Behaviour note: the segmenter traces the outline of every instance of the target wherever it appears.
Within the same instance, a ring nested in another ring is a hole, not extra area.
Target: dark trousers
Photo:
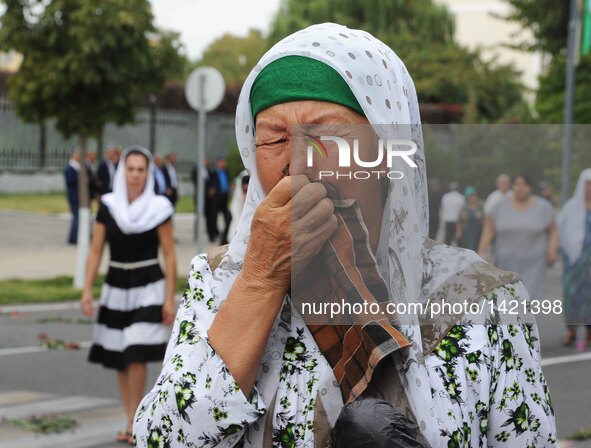
[[[217,225],[217,220],[219,213],[222,213],[224,220],[224,228],[220,234],[220,244],[223,245],[228,244],[228,235],[230,223],[232,219],[232,216],[228,208],[228,193],[221,193],[218,197],[216,203],[215,219]]]
[[[447,245],[451,245],[455,238],[456,222],[450,222],[446,221],[445,224],[445,232],[444,243]]]
[[[79,208],[78,203],[74,203],[70,202],[69,204],[71,213],[72,213],[72,217],[69,234],[68,239],[68,244],[77,244],[78,228],[78,210]]]
[[[208,198],[205,200],[204,209],[207,232],[208,233],[209,241],[212,242],[216,239],[219,234],[219,231],[217,225],[217,215],[216,211],[215,198]]]

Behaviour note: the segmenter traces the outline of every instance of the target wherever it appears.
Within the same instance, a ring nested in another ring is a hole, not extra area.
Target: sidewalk
[[[18,278],[27,279],[35,279],[50,278],[63,275],[73,276],[75,270],[77,250],[75,246],[71,246],[66,243],[70,220],[70,215],[53,215],[17,212],[0,211],[0,226],[2,230],[0,234],[0,279]],[[191,259],[196,255],[197,251],[193,236],[194,214],[177,214],[174,218],[174,235],[176,244],[177,270],[179,276],[187,275]],[[108,260],[108,249],[103,255],[100,272],[106,272]],[[203,237],[207,249],[215,246]]]
[[[122,446],[114,441],[115,434],[122,429],[122,424],[126,418],[125,413],[118,400],[100,398],[89,396],[62,396],[23,390],[17,390],[0,393],[0,448],[52,448],[56,447],[65,448],[73,448],[98,447],[102,448]],[[36,434],[18,427],[7,424],[3,419],[14,419],[27,418],[33,415],[40,416],[57,414],[63,417],[75,418],[78,426],[74,429],[57,434]]]

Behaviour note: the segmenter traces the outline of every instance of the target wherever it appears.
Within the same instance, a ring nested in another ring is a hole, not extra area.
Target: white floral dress
[[[326,435],[320,436],[315,427],[315,415],[320,399],[330,422],[334,421],[334,398],[339,393],[332,372],[302,320],[287,303],[277,318],[262,360],[257,382],[251,397],[244,396],[225,364],[208,343],[207,331],[221,305],[209,284],[212,274],[205,255],[193,259],[188,284],[178,312],[162,370],[156,384],[143,400],[137,411],[134,428],[137,447],[303,447],[328,446]],[[428,425],[437,425],[440,437],[431,445],[446,447],[537,447],[556,446],[555,424],[551,400],[539,361],[539,342],[535,325],[520,323],[514,325],[458,325],[452,328],[425,361],[434,412]],[[521,300],[522,285],[516,284],[497,288],[482,300],[504,299]],[[426,422],[418,422],[422,430]]]

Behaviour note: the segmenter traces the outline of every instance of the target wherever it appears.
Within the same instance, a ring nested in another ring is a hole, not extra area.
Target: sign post
[[[197,148],[196,185],[195,191],[196,199],[196,212],[194,228],[194,235],[198,253],[205,252],[205,245],[202,241],[205,226],[199,226],[200,222],[205,219],[204,215],[205,193],[205,178],[207,174],[205,166],[206,138],[206,113],[215,109],[221,102],[224,96],[225,90],[225,85],[224,80],[220,72],[216,69],[212,67],[200,67],[190,74],[185,87],[185,95],[188,102],[191,107],[198,112],[198,135]]]

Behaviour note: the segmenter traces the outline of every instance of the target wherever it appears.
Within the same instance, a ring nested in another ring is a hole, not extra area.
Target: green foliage
[[[243,83],[252,68],[268,48],[268,44],[266,40],[262,35],[260,31],[251,29],[246,37],[240,37],[229,34],[226,34],[212,42],[205,51],[201,59],[195,66],[211,66],[217,68],[223,74],[225,82],[229,86],[239,85]]]
[[[426,157],[429,176],[441,178],[445,183],[453,180],[458,181],[463,186],[471,185],[477,188],[481,196],[489,193],[494,189],[495,179],[501,172],[513,175],[520,173],[527,173],[533,178],[534,186],[543,179],[548,179],[557,187],[560,183],[559,170],[562,145],[561,126],[533,125],[504,125],[424,125]]]
[[[512,67],[482,60],[478,52],[471,52],[453,41],[454,20],[445,7],[436,4],[431,0],[373,0],[369,1],[351,0],[284,0],[271,28],[269,40],[274,43],[289,34],[315,23],[334,22],[368,31],[395,50],[412,75],[421,102],[473,104],[473,122],[494,122],[520,109],[523,104],[522,87],[518,80],[519,75]]]
[[[349,27],[363,29],[382,39],[392,36],[403,38],[408,42],[425,43],[449,43],[453,41],[453,19],[444,6],[436,5],[430,0],[368,0],[364,1],[354,0],[284,0],[279,11],[274,20],[269,38],[272,44],[291,33],[316,23],[335,22]]]
[[[183,45],[180,40],[180,33],[162,30],[158,30],[150,35],[151,47],[154,54],[154,66],[161,71],[160,78],[175,81],[180,83],[184,82],[190,71],[190,66],[188,58],[185,54]]]
[[[6,12],[0,19],[0,49],[13,49],[23,54],[24,60],[17,75],[10,79],[9,96],[19,116],[29,122],[40,122],[51,117],[57,118],[57,128],[67,137],[77,134],[85,136],[97,136],[107,122],[121,125],[133,121],[135,109],[149,93],[159,90],[170,71],[178,69],[178,35],[156,32],[152,24],[153,19],[149,2],[145,0],[82,0],[74,2],[67,0],[54,0],[46,2],[22,0],[3,0]]]
[[[562,123],[564,119],[565,83],[565,69],[566,61],[564,55],[558,55],[553,58],[547,71],[540,79],[540,86],[537,94],[535,106],[540,118],[540,122],[553,123]],[[591,55],[581,58],[579,65],[576,69],[575,103],[574,107],[574,123],[591,123]]]
[[[591,429],[583,428],[581,428],[581,429],[567,439],[579,441],[583,441],[591,439]]]
[[[0,280],[0,289],[3,293],[0,296],[0,305],[13,304],[36,303],[44,303],[79,300],[80,296],[80,291],[72,287],[73,279],[69,276],[60,276],[58,277],[43,279],[12,279]],[[104,275],[98,275],[92,289],[94,298],[100,297],[101,288],[104,282]],[[186,285],[186,277],[178,277],[176,283],[176,292],[178,293],[183,291]]]
[[[570,6],[570,0],[506,0],[513,7],[513,11],[506,18],[519,22],[523,28],[528,29],[533,33],[535,44],[522,44],[521,48],[532,50],[539,49],[547,53],[554,55],[558,54],[565,50],[567,45],[567,34]]]

